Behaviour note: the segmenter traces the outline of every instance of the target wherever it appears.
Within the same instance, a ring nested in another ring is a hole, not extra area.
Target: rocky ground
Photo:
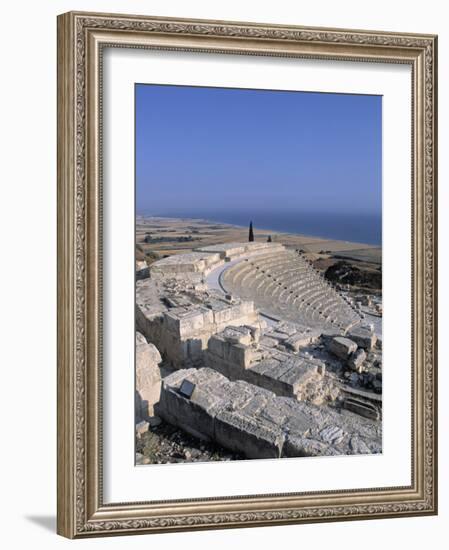
[[[154,464],[200,462],[218,461],[245,460],[244,456],[229,451],[211,442],[202,441],[171,425],[163,421],[158,419],[157,426],[150,427],[149,431],[137,437],[136,444],[136,464]]]

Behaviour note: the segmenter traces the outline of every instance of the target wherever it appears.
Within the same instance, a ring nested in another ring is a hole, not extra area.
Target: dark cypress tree
[[[270,234],[267,239],[267,242],[270,243],[272,242],[272,238]]]
[[[249,230],[249,242],[253,242],[254,240],[253,226],[252,221],[250,221]]]

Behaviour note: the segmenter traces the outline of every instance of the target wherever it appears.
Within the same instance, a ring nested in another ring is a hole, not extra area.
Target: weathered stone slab
[[[278,346],[279,342],[279,341],[273,338],[264,335],[260,340],[260,344],[263,346],[267,348],[272,348]]]
[[[319,377],[318,373],[318,369],[316,365],[308,364],[304,362],[298,362],[294,364],[287,370],[279,376],[279,380],[282,382],[291,384],[293,388],[294,394],[296,394],[300,387],[314,379]]]
[[[214,266],[219,265],[220,261],[220,254],[210,254],[198,252],[192,252],[184,254],[173,255],[154,262],[150,267],[150,276],[153,278],[162,278],[174,276],[187,273],[207,273],[208,270]]]
[[[213,313],[205,307],[201,306],[184,308],[175,308],[168,311],[164,314],[165,321],[167,325],[168,330],[179,335],[182,339],[195,336],[213,322]]]
[[[348,337],[352,339],[358,346],[366,350],[370,351],[374,348],[377,339],[376,334],[372,331],[370,327],[365,327],[359,326],[354,328],[349,332]]]
[[[215,417],[215,435],[217,442],[229,449],[238,452],[242,452],[249,458],[280,458],[284,439],[284,435],[280,427],[260,417],[255,419],[235,411],[231,412],[224,410]]]
[[[233,343],[248,345],[252,343],[253,339],[251,331],[248,327],[236,327],[230,326],[226,327],[222,333],[223,338],[228,342]]]
[[[257,386],[262,387],[279,395],[294,397],[298,382],[298,374],[294,371],[290,377],[285,376],[288,372],[295,369],[290,365],[276,361],[268,360],[261,361],[262,365],[260,368],[260,363],[254,367],[250,367],[247,371],[249,381]]]
[[[284,345],[288,348],[296,352],[298,352],[300,348],[304,347],[308,345],[312,342],[312,335],[305,333],[298,333],[291,336],[286,340],[285,339]]]
[[[254,364],[251,368],[249,372],[258,375],[262,375],[268,372],[273,372],[274,370],[279,368],[280,361],[269,356]]]
[[[353,341],[347,338],[343,337],[335,337],[330,340],[328,344],[328,349],[335,355],[341,359],[346,360],[351,354],[355,352],[357,348],[357,344]]]
[[[177,425],[189,433],[199,438],[209,440],[214,438],[214,427],[213,420],[218,410],[227,399],[226,387],[230,383],[218,373],[210,372],[200,372],[206,369],[188,369],[178,371],[164,379],[160,400],[155,409],[156,414],[170,423]],[[178,391],[184,379],[196,384],[190,400]]]
[[[351,411],[364,417],[369,418],[375,420],[379,420],[379,413],[377,409],[372,405],[366,402],[365,403],[352,398],[348,398],[344,400],[343,405],[346,409]]]

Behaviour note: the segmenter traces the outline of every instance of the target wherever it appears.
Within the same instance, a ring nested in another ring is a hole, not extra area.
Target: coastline
[[[373,244],[349,240],[339,239],[328,236],[323,236],[300,233],[289,231],[282,231],[266,227],[255,227],[254,232],[260,232],[263,234],[267,234],[279,236],[292,236],[304,239],[308,239],[311,243],[320,241],[325,242],[338,242],[343,243],[361,248],[382,248],[382,244]],[[220,225],[247,231],[248,227],[243,225],[213,220],[205,218],[176,217],[164,216],[159,216],[136,214],[136,225],[138,219],[159,221],[190,222],[204,224]]]
[[[248,227],[201,218],[167,217],[136,214],[136,243],[164,255],[169,255],[183,252],[204,246],[227,242],[241,242],[247,240]],[[351,241],[335,239],[311,235],[277,231],[264,228],[254,227],[254,234],[256,239],[266,240],[270,236],[274,242],[279,242],[288,246],[295,246],[312,255],[331,255],[343,259],[347,258],[358,261],[381,264],[382,258],[382,246]],[[154,241],[147,243],[143,242],[147,235],[154,235]]]

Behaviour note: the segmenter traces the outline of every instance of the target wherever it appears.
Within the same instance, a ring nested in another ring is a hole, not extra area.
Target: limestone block
[[[284,344],[287,348],[296,352],[300,350],[299,349],[308,345],[311,343],[312,339],[311,335],[304,333],[298,333],[300,334],[295,334],[291,336],[286,340],[285,339]]]
[[[198,332],[202,331],[212,320],[211,312],[206,309],[199,309],[190,311],[188,314],[184,315],[180,321],[180,337],[185,338],[191,336],[196,336]]]
[[[295,407],[296,403],[292,403],[289,407],[285,400],[281,406],[286,416],[283,426],[285,431],[289,434],[296,437],[304,437],[308,435],[313,427],[316,431],[317,424],[310,416],[305,414],[299,407]]]
[[[366,350],[371,351],[374,347],[376,343],[377,338],[375,333],[368,327],[355,327],[349,332],[348,337],[352,339],[358,346]]]
[[[361,348],[359,348],[350,356],[348,361],[348,365],[351,369],[360,373],[362,370],[362,366],[366,358],[366,352]]]
[[[161,386],[161,380],[160,371],[158,366],[161,361],[160,353],[154,345],[147,342],[142,334],[136,332],[136,416],[144,421],[150,416],[152,416],[154,404],[159,401]]]
[[[254,315],[254,306],[252,302],[243,302],[233,305],[224,302],[216,304],[213,310],[213,321],[217,326],[217,330],[223,330],[226,326],[231,325],[245,324],[247,322],[251,322],[252,318]]]
[[[184,254],[174,255],[164,258],[153,263],[150,268],[150,277],[158,279],[186,273],[193,273],[204,272],[207,266],[219,262],[220,258],[219,254],[206,254],[199,252],[193,252]]]
[[[222,337],[228,342],[232,343],[236,343],[246,345],[250,345],[252,342],[252,335],[250,329],[247,327],[234,327],[230,326],[226,327],[222,333]]]
[[[149,422],[142,420],[136,424],[136,434],[138,438],[139,438],[148,431],[150,425]]]
[[[205,346],[203,346],[203,342],[201,338],[191,338],[184,343],[187,345],[187,357],[192,358],[196,357],[201,355],[202,351]]]
[[[234,363],[244,369],[248,368],[251,364],[253,357],[253,351],[250,347],[240,344],[236,344],[234,345],[230,345],[228,359],[230,362]]]
[[[271,348],[276,347],[279,343],[276,339],[272,338],[269,337],[264,335],[261,339],[260,341],[261,345],[267,348]]]
[[[177,378],[171,375],[164,379],[160,400],[155,409],[156,414],[168,422],[176,425],[197,438],[209,440],[214,438],[214,424],[213,420],[225,396],[219,392],[219,374],[215,372],[217,385],[215,393],[206,386],[204,388],[194,369],[176,371],[182,375]],[[190,400],[179,393],[179,387],[184,379],[191,381],[196,386]]]
[[[213,309],[213,322],[217,325],[222,325],[226,326],[235,316],[233,313],[233,308],[229,307],[225,308],[223,305],[220,309]]]
[[[163,313],[163,317],[164,323],[166,330],[171,332],[174,334],[179,334],[180,330],[180,313],[184,311],[184,308],[175,308]]]
[[[249,458],[280,458],[284,439],[284,435],[280,427],[273,424],[260,418],[255,419],[249,416],[244,415],[234,411],[223,410],[215,417],[215,436],[217,441],[223,446],[236,452],[242,452]]]
[[[220,373],[230,380],[234,380],[238,379],[242,377],[242,370],[241,368],[210,352],[210,347],[205,353],[203,357],[205,366],[214,370]]]
[[[303,388],[310,383],[317,382],[322,378],[323,373],[317,365],[296,357],[286,358],[280,355],[280,359],[269,357],[263,359],[251,365],[245,372],[245,379],[257,386],[262,387],[280,396],[293,397],[298,398],[302,392]]]
[[[201,307],[193,308],[174,308],[164,313],[164,320],[167,330],[183,339],[192,336],[197,336],[198,332],[201,332],[212,320],[212,313],[206,308]]]
[[[259,343],[261,336],[261,327],[253,326],[249,326],[249,327],[251,334],[252,339],[255,344]]]
[[[229,350],[230,348],[229,343],[224,341],[223,337],[216,335],[214,335],[209,338],[208,345],[208,351],[212,354],[217,356],[221,358],[227,358],[229,354]]]
[[[282,375],[286,373],[289,369],[281,362],[274,360],[263,360],[247,370],[247,378],[252,384],[266,389],[278,395],[293,397],[295,394],[295,384],[296,380],[293,376],[293,380],[282,380]]]
[[[342,337],[335,337],[330,340],[328,344],[328,349],[334,354],[341,359],[346,360],[352,353],[356,351],[357,347],[356,343],[348,338]]]

